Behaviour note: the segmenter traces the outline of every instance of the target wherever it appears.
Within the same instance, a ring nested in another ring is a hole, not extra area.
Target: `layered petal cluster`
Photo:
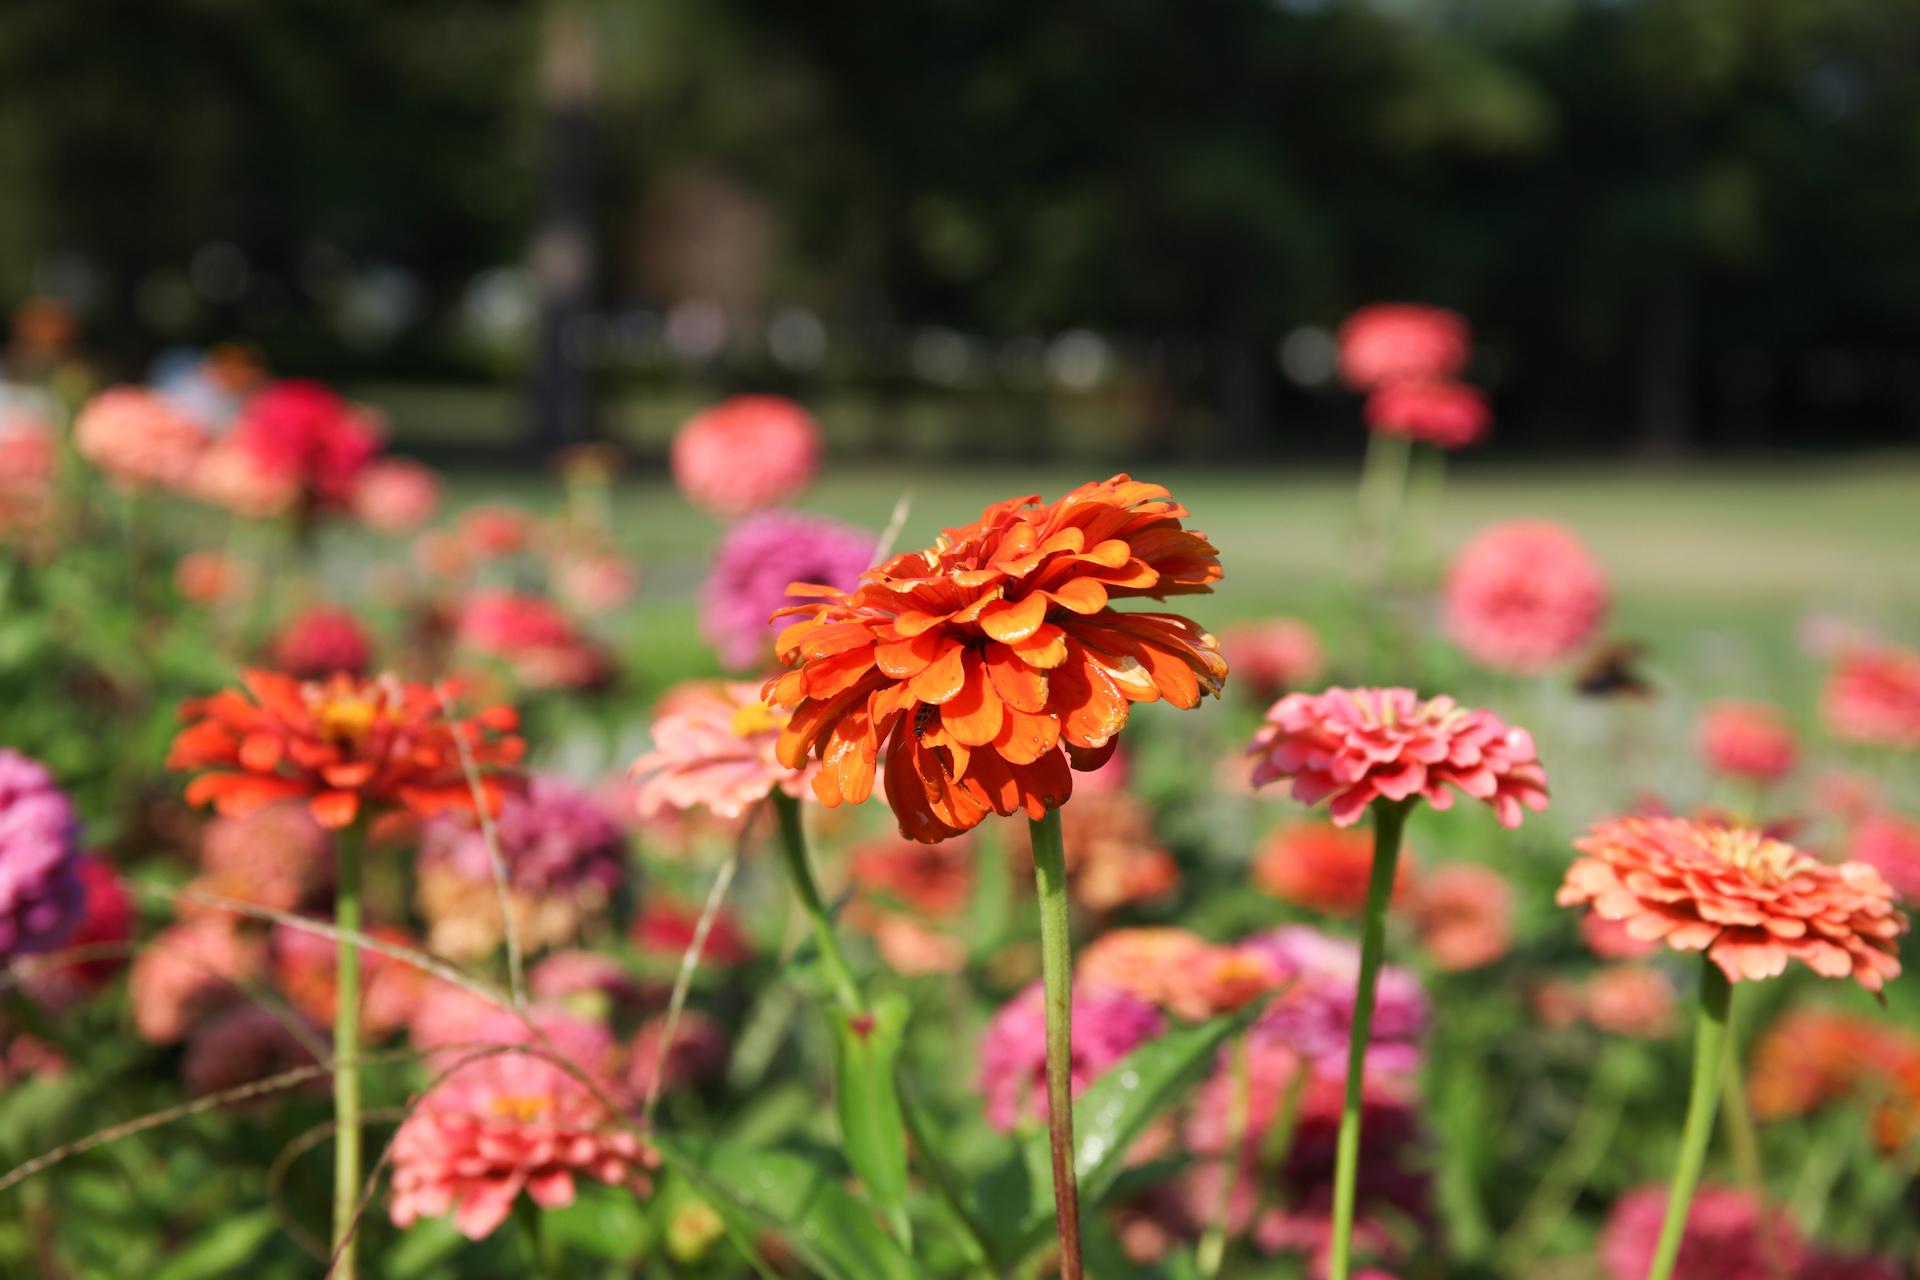
[[[179,1042],[203,1015],[241,999],[240,984],[257,979],[265,968],[265,948],[257,939],[237,929],[232,916],[208,916],[171,926],[153,938],[134,960],[129,977],[129,999],[137,1032],[151,1043]]]
[[[723,517],[733,517],[787,500],[806,488],[818,467],[823,448],[820,430],[810,415],[797,404],[780,396],[742,395],[725,400],[690,419],[677,433],[670,448],[670,465],[676,484],[693,504]]]
[[[1749,1097],[1756,1117],[1766,1122],[1810,1113],[1829,1105],[1855,1099],[1877,1105],[1876,1127],[1882,1136],[1902,1139],[1913,1131],[1898,1122],[1903,1112],[1916,1119],[1920,1116],[1920,1036],[1911,1030],[1838,1010],[1807,1008],[1789,1011],[1759,1036],[1748,1075]]]
[[[993,1016],[981,1044],[978,1086],[986,1097],[985,1113],[989,1123],[1007,1132],[1017,1128],[1023,1118],[1044,1119],[1047,1114],[1044,989],[1036,980]],[[1116,1062],[1164,1029],[1164,1021],[1152,1005],[1127,992],[1077,983],[1072,995],[1071,1079],[1073,1096],[1077,1097]]]
[[[1898,939],[1909,923],[1895,907],[1893,892],[1876,869],[1864,863],[1826,864],[1780,840],[1741,828],[1663,816],[1604,819],[1574,845],[1583,854],[1570,867],[1557,898],[1562,906],[1588,904],[1602,917],[1623,921],[1634,937],[1662,940],[1677,952],[1705,951],[1732,982],[1778,976],[1796,958],[1823,976],[1854,979],[1871,992],[1899,974]]]
[[[1569,529],[1548,521],[1521,520],[1496,524],[1482,531],[1463,547],[1450,566],[1443,589],[1442,622],[1450,638],[1475,662],[1491,669],[1525,675],[1539,673],[1564,660],[1595,637],[1610,605],[1610,588],[1603,570]]]
[[[1284,693],[1309,687],[1317,683],[1326,666],[1325,650],[1317,633],[1305,622],[1286,616],[1227,628],[1221,634],[1221,650],[1234,675],[1236,688],[1260,702],[1270,702]]]
[[[508,1052],[466,1063],[425,1096],[399,1128],[390,1150],[393,1165],[391,1219],[403,1229],[420,1219],[452,1214],[454,1226],[469,1239],[483,1239],[499,1227],[523,1192],[542,1208],[560,1208],[574,1201],[578,1177],[645,1192],[653,1157],[630,1128],[624,1127],[592,1091],[556,1063],[530,1053]]]
[[[293,801],[274,804],[235,817],[214,817],[201,834],[201,871],[191,887],[280,911],[291,911],[318,903],[332,884],[333,850],[329,833],[316,822],[305,804]],[[182,914],[191,914],[199,909],[189,901],[181,903]]]
[[[106,389],[91,399],[79,412],[74,423],[74,444],[77,451],[125,491],[186,488],[210,440],[199,424],[178,410],[157,392],[131,386]]]
[[[1703,713],[1698,732],[1700,750],[1710,770],[1726,776],[1761,783],[1776,783],[1791,773],[1798,759],[1798,741],[1781,710],[1765,704],[1745,701],[1727,701],[1714,704]]]
[[[364,675],[373,661],[372,641],[364,627],[350,611],[332,606],[317,606],[303,611],[289,621],[274,640],[273,657],[278,668],[300,679],[321,680],[338,673],[356,676]]]
[[[1284,902],[1316,912],[1357,917],[1366,903],[1372,860],[1372,843],[1370,835],[1313,821],[1281,824],[1263,839],[1252,863],[1254,885]],[[1412,858],[1403,856],[1396,870],[1393,897],[1401,900],[1413,880]]]
[[[854,927],[870,935],[883,958],[898,972],[913,974],[955,972],[964,966],[969,951],[956,926],[975,889],[975,864],[971,842],[963,839],[932,846],[890,837],[856,846],[848,861],[849,878],[859,891],[843,917]]]
[[[700,631],[727,668],[764,669],[771,663],[778,627],[771,619],[776,611],[799,601],[789,590],[795,583],[816,584],[851,591],[872,561],[876,540],[871,532],[833,520],[786,511],[764,511],[744,518],[722,538],[701,593]]]
[[[351,503],[357,479],[382,449],[384,433],[378,421],[368,412],[349,403],[321,383],[305,380],[283,380],[267,387],[249,399],[233,429],[232,443],[263,475],[293,486],[307,504],[314,507],[345,508]]]
[[[86,896],[80,870],[77,818],[71,802],[42,764],[18,752],[0,748],[0,966],[23,954],[48,950],[60,944],[82,918]]]
[[[1330,798],[1330,816],[1337,826],[1353,825],[1375,799],[1398,801],[1419,797],[1442,811],[1453,804],[1451,788],[1490,805],[1502,827],[1517,828],[1524,810],[1539,812],[1547,807],[1546,779],[1530,733],[1509,727],[1490,711],[1465,708],[1446,695],[1422,701],[1410,688],[1332,688],[1318,695],[1292,694],[1275,703],[1249,749],[1255,762],[1251,780],[1257,786],[1290,779],[1292,796],[1309,805]]]
[[[1339,369],[1344,382],[1357,390],[1367,390],[1392,381],[1449,378],[1463,371],[1471,351],[1471,334],[1466,320],[1455,311],[1427,305],[1382,303],[1365,306],[1354,312],[1342,325],[1338,334]]]
[[[1482,442],[1490,432],[1493,417],[1485,394],[1471,385],[1446,379],[1423,378],[1394,381],[1379,386],[1368,395],[1363,412],[1367,427],[1376,432],[1404,436],[1451,452]]]
[[[811,754],[822,762],[814,793],[829,807],[866,800],[884,755],[886,796],[906,836],[928,842],[949,838],[992,814],[1041,816],[1072,794],[1070,768],[1095,769],[1112,753],[1133,703],[1162,701],[1187,709],[1220,690],[1227,672],[1216,639],[1179,614],[1116,611],[1113,600],[1207,592],[1222,574],[1214,547],[1181,524],[1187,513],[1161,488],[1122,476],[1084,485],[1049,505],[1029,496],[991,506],[972,525],[948,530],[934,547],[896,557],[868,572],[855,592],[807,587],[816,601],[784,611],[799,618],[782,633],[776,648],[791,671],[766,685],[768,702],[794,710],[780,740],[780,759],[795,769]]]
[[[182,705],[186,726],[174,739],[167,761],[171,769],[199,771],[185,791],[190,804],[211,804],[222,814],[239,817],[281,800],[305,800],[316,822],[329,829],[345,828],[363,814],[403,808],[426,817],[446,809],[471,810],[475,784],[489,808],[497,811],[509,771],[525,754],[515,712],[507,706],[491,706],[470,717],[449,715],[438,688],[386,676],[303,682],[282,673],[254,670],[243,675],[242,686]],[[461,760],[461,743],[479,777],[470,785]]]
[[[1892,647],[1855,648],[1842,654],[1829,675],[1822,697],[1822,713],[1831,734],[1842,741],[1905,750],[1920,750],[1920,651]]]
[[[634,761],[631,772],[638,786],[638,806],[643,817],[668,809],[704,808],[725,819],[737,818],[776,789],[798,797],[806,787],[808,773],[781,761],[778,750],[787,721],[785,713],[767,706],[755,685],[732,682],[703,682],[679,687],[665,702],[651,729],[654,748]]]

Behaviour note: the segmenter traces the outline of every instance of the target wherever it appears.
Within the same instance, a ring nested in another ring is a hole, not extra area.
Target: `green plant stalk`
[[[1689,1103],[1663,1225],[1647,1280],[1670,1280],[1681,1246],[1692,1199],[1699,1182],[1713,1128],[1716,1106],[1726,1073],[1731,984],[1713,960],[1703,957],[1700,1006],[1696,1020],[1695,1052]]]
[[[1336,1151],[1335,1192],[1329,1276],[1333,1280],[1349,1280],[1365,1067],[1380,967],[1383,960],[1387,912],[1400,853],[1402,835],[1411,802],[1381,800],[1372,805],[1375,835],[1352,1028],[1350,1034],[1347,1077]]]
[[[1062,834],[1058,809],[1050,809],[1042,818],[1029,822],[1038,899],[1045,1011],[1048,1118],[1056,1219],[1061,1249],[1060,1280],[1082,1280],[1083,1272],[1078,1186],[1074,1158],[1071,1076],[1071,999],[1072,965],[1067,882]]]
[[[822,964],[835,991],[836,998],[845,1012],[856,1015],[866,1013],[866,1003],[838,941],[837,935],[814,876],[803,830],[798,800],[775,788],[771,798],[778,822],[781,849],[789,878],[811,926]]]
[[[535,1280],[552,1280],[560,1274],[552,1238],[544,1229],[543,1212],[533,1200],[523,1194],[516,1199],[513,1216],[517,1219],[526,1245],[530,1269],[527,1274]]]
[[[1408,437],[1391,432],[1370,431],[1357,498],[1361,526],[1365,536],[1374,543],[1378,559],[1377,571],[1383,571],[1392,554],[1392,545],[1407,491],[1412,445]]]
[[[1756,1206],[1768,1206],[1770,1199],[1755,1122],[1747,1101],[1745,1079],[1740,1053],[1730,1029],[1730,1041],[1726,1055],[1721,1106],[1734,1164],[1742,1188]],[[1777,1236],[1771,1232],[1763,1232],[1761,1242],[1766,1270],[1773,1280],[1785,1280],[1789,1270],[1781,1253]],[[1730,1023],[1732,1012],[1730,997]]]
[[[361,1109],[359,1045],[360,971],[359,945],[348,936],[362,929],[361,874],[363,827],[357,823],[341,831],[336,842],[336,891],[335,926],[343,932],[337,943],[336,998],[333,1078],[336,1128],[332,1242],[336,1259],[332,1275],[339,1280],[355,1280],[356,1252],[353,1225],[361,1188]]]

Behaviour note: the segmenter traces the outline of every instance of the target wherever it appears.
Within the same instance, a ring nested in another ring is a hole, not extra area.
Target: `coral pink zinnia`
[[[1624,922],[1635,937],[1660,939],[1676,951],[1705,951],[1732,982],[1778,976],[1795,957],[1825,977],[1853,978],[1873,992],[1900,972],[1897,940],[1909,922],[1894,906],[1893,893],[1878,871],[1864,863],[1825,864],[1784,842],[1750,830],[1677,818],[1626,817],[1603,820],[1574,845],[1583,855],[1571,865],[1557,898],[1562,906],[1589,904],[1599,915]]]
[[[643,817],[671,809],[705,808],[721,818],[736,818],[777,788],[791,796],[803,794],[809,774],[783,764],[775,754],[787,716],[768,707],[755,686],[746,683],[712,682],[682,688],[652,726],[654,749],[635,760],[631,771],[638,784],[638,801]]]
[[[1609,606],[1609,588],[1603,570],[1569,530],[1551,522],[1523,520],[1497,524],[1480,532],[1457,554],[1448,572],[1443,593],[1442,621],[1448,634],[1472,660],[1490,669],[1535,675],[1568,657],[1595,636]]]
[[[1117,611],[1113,600],[1208,592],[1222,574],[1214,547],[1181,523],[1188,512],[1159,487],[1122,475],[1078,488],[1052,504],[1031,495],[990,506],[974,524],[947,531],[934,547],[900,555],[867,572],[853,593],[812,587],[815,602],[783,611],[800,616],[778,639],[779,655],[792,669],[763,690],[770,703],[795,709],[780,741],[780,759],[797,769],[811,753],[823,763],[813,790],[827,807],[868,799],[884,756],[885,793],[905,836],[928,843],[953,837],[994,813],[1039,819],[1072,795],[1071,769],[1091,771],[1111,756],[1134,703],[1161,701],[1188,709],[1221,689],[1227,671],[1215,638],[1179,614]]]
[[[1367,426],[1373,431],[1405,437],[1451,451],[1479,443],[1487,437],[1493,421],[1485,394],[1470,385],[1442,379],[1409,379],[1387,382],[1377,387],[1367,398],[1363,412]]]
[[[432,516],[440,501],[440,486],[437,474],[425,465],[408,459],[394,458],[376,461],[365,467],[354,480],[350,500],[352,513],[370,529],[393,534],[412,532]]]
[[[788,399],[768,395],[738,395],[692,417],[673,438],[669,461],[675,482],[691,502],[717,515],[733,517],[784,501],[806,488],[818,466],[822,448],[820,429],[803,408]]]
[[[1248,751],[1255,758],[1254,785],[1291,779],[1293,797],[1309,805],[1331,797],[1330,814],[1337,827],[1353,825],[1376,798],[1397,801],[1420,797],[1441,811],[1453,806],[1452,787],[1491,806],[1502,827],[1518,827],[1523,809],[1538,812],[1547,806],[1546,777],[1527,731],[1509,727],[1491,712],[1464,708],[1445,695],[1422,701],[1410,688],[1333,688],[1317,695],[1291,694],[1274,704]]]
[[[209,442],[203,429],[156,393],[139,387],[114,387],[99,393],[80,410],[74,425],[75,450],[109,476],[121,488],[132,491],[155,488],[180,489],[187,484]]]
[[[1792,772],[1798,757],[1797,741],[1783,713],[1774,707],[1757,702],[1727,701],[1713,704],[1702,715],[1698,731],[1700,750],[1710,769],[1726,776],[1762,783],[1776,783]]]
[[[1464,318],[1454,311],[1421,304],[1372,304],[1356,310],[1341,326],[1338,335],[1339,365],[1342,378],[1353,388],[1365,391],[1390,380],[1446,378],[1456,375],[1465,367],[1470,351],[1470,330]]]
[[[1829,676],[1822,698],[1822,711],[1830,732],[1841,741],[1906,750],[1920,749],[1920,651],[1891,647],[1855,649],[1842,655]]]

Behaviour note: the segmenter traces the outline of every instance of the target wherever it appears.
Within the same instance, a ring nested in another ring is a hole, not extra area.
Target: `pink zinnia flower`
[[[648,1020],[635,1034],[628,1050],[628,1069],[625,1085],[634,1098],[645,1098],[653,1087],[656,1067],[663,1067],[661,1093],[693,1085],[725,1068],[729,1047],[724,1027],[703,1012],[694,1009],[684,1009],[675,1028],[672,1044],[661,1054],[666,1027],[665,1013]]]
[[[987,1122],[1004,1131],[1015,1130],[1023,1118],[1044,1120],[1047,1114],[1045,1075],[1045,994],[1041,983],[1035,980],[1011,1000],[991,1019],[980,1047],[977,1086],[984,1094]],[[1071,998],[1073,1027],[1071,1069],[1072,1094],[1076,1098],[1120,1059],[1164,1029],[1164,1021],[1152,1005],[1127,992],[1077,984]]]
[[[1254,785],[1290,779],[1292,796],[1309,805],[1331,797],[1330,814],[1336,826],[1352,826],[1376,797],[1396,802],[1418,796],[1442,811],[1453,806],[1451,787],[1492,807],[1502,827],[1517,828],[1523,809],[1539,812],[1547,807],[1546,779],[1528,732],[1509,727],[1490,711],[1467,709],[1445,695],[1424,701],[1408,688],[1334,688],[1317,695],[1291,694],[1275,703],[1248,751],[1255,757]]]
[[[1309,687],[1318,680],[1325,668],[1325,653],[1319,637],[1309,625],[1295,618],[1279,617],[1271,620],[1225,628],[1221,634],[1221,650],[1232,674],[1234,686],[1248,691],[1256,700],[1270,702],[1282,694]]]
[[[476,505],[462,514],[457,525],[456,537],[461,548],[476,559],[497,559],[518,554],[527,549],[533,540],[535,529],[534,516],[521,508],[503,503]]]
[[[775,611],[804,601],[787,593],[793,583],[820,584],[851,592],[871,562],[875,548],[874,534],[830,519],[782,511],[762,511],[742,520],[723,536],[702,591],[700,630],[727,668],[743,669],[770,666],[774,660],[773,640],[785,624],[771,620]]]
[[[1474,661],[1488,668],[1520,674],[1536,674],[1569,657],[1596,635],[1609,606],[1610,592],[1603,570],[1568,529],[1547,521],[1513,521],[1491,526],[1477,535],[1455,556],[1444,585],[1442,619],[1449,636]]]
[[[280,669],[301,679],[320,680],[341,672],[356,676],[365,675],[372,664],[372,642],[366,630],[349,610],[330,606],[317,606],[299,613],[283,627],[273,644],[274,663]]]
[[[466,1063],[424,1097],[399,1128],[392,1145],[392,1222],[404,1229],[422,1218],[452,1214],[455,1227],[469,1239],[483,1239],[500,1226],[523,1191],[541,1208],[560,1208],[574,1201],[578,1176],[644,1193],[650,1185],[647,1171],[654,1158],[589,1089],[554,1061],[529,1053],[504,1053]]]
[[[1649,957],[1661,948],[1657,940],[1634,937],[1625,922],[1608,919],[1596,913],[1590,913],[1580,918],[1579,929],[1582,940],[1595,956],[1604,960],[1628,960]]]
[[[301,498],[301,478],[278,468],[230,436],[212,445],[201,457],[191,480],[191,493],[201,501],[248,519],[269,520],[290,513]]]
[[[737,818],[777,788],[796,798],[804,793],[816,764],[804,772],[786,767],[776,756],[776,746],[788,715],[770,709],[752,683],[711,682],[682,687],[652,726],[653,749],[633,762],[632,773],[639,785],[638,800],[643,817],[666,808],[682,810],[700,806],[723,818]]]
[[[631,560],[613,549],[592,551],[570,551],[559,554],[550,565],[555,593],[573,608],[588,614],[603,613],[617,608],[631,599],[638,587],[640,573]]]
[[[504,662],[519,682],[533,689],[582,689],[603,683],[612,673],[612,660],[600,647],[583,635],[561,609],[541,597],[505,590],[476,591],[462,606],[455,623],[455,642],[472,652]]]
[[[129,999],[137,1032],[150,1043],[167,1044],[183,1039],[193,1022],[210,1010],[241,998],[236,985],[257,979],[264,967],[264,949],[256,940],[240,932],[231,916],[207,916],[169,927],[153,938],[134,960],[130,973]]]
[[[188,1096],[201,1097],[248,1084],[316,1062],[312,1052],[281,1019],[260,1005],[239,1004],[218,1013],[194,1030],[189,1039],[181,1065]],[[309,1089],[324,1088],[324,1077],[316,1077]]]
[[[670,463],[676,484],[692,503],[720,516],[733,517],[789,499],[808,486],[819,464],[823,444],[818,426],[802,408],[784,397],[744,394],[724,401],[691,418],[677,433],[671,446]]]
[[[1796,958],[1824,976],[1855,979],[1872,992],[1900,973],[1897,941],[1909,922],[1894,906],[1893,892],[1877,870],[1865,863],[1825,864],[1786,843],[1749,830],[1676,818],[1629,817],[1603,820],[1574,845],[1583,855],[1571,865],[1557,898],[1563,907],[1589,903],[1598,914],[1624,922],[1635,937],[1662,940],[1677,952],[1705,951],[1731,981],[1757,980],[1779,975]]]
[[[269,385],[248,401],[230,437],[265,474],[293,484],[313,507],[340,508],[350,505],[356,480],[379,452],[384,434],[377,420],[316,381],[286,380]]]
[[[1756,702],[1728,701],[1712,704],[1701,717],[1698,733],[1700,750],[1710,770],[1727,776],[1762,783],[1776,783],[1792,772],[1798,757],[1797,740],[1783,713],[1774,707]]]
[[[312,816],[305,804],[281,801],[239,817],[218,816],[208,822],[201,835],[201,874],[195,886],[220,895],[285,912],[311,905],[332,883],[333,857],[331,836]],[[199,908],[183,902],[183,913],[199,912]]]
[[[1392,380],[1446,378],[1455,376],[1466,366],[1472,341],[1467,323],[1456,311],[1420,304],[1373,304],[1358,309],[1341,326],[1338,335],[1340,373],[1349,386],[1363,391]]]
[[[185,488],[209,442],[200,424],[176,410],[160,394],[138,387],[115,387],[101,392],[84,405],[74,421],[74,448],[126,491]]]
[[[1489,433],[1493,420],[1486,396],[1471,385],[1443,379],[1404,379],[1379,384],[1368,397],[1363,410],[1367,427],[1376,432],[1403,436],[1451,451],[1481,443]]]
[[[1250,1033],[1256,1040],[1280,1041],[1306,1061],[1318,1075],[1330,1081],[1342,1080],[1353,1026],[1361,948],[1354,941],[1330,936],[1307,926],[1287,926],[1242,940],[1237,949],[1265,957],[1277,972],[1281,995],[1262,1013]],[[1411,1078],[1421,1063],[1420,1041],[1428,1023],[1429,1003],[1417,975],[1397,965],[1381,966],[1367,1057],[1368,1076]]]
[[[1420,942],[1438,968],[1449,971],[1465,971],[1490,965],[1508,954],[1512,943],[1513,890],[1505,878],[1487,867],[1469,863],[1451,863],[1417,879],[1412,896],[1412,914]]]
[[[0,966],[21,955],[50,950],[62,943],[82,917],[86,893],[80,874],[77,819],[71,802],[44,766],[19,752],[0,748]]]
[[[1901,897],[1911,904],[1920,904],[1920,825],[1885,811],[1866,816],[1855,829],[1848,850],[1849,858],[1875,867]]]
[[[1920,651],[1890,647],[1854,649],[1842,655],[1830,674],[1822,698],[1822,710],[1830,733],[1841,741],[1906,750],[1920,749]]]
[[[374,461],[366,466],[353,481],[350,502],[352,513],[368,527],[381,532],[395,534],[411,532],[430,519],[440,502],[440,484],[437,474],[426,465],[407,459],[393,458]]]
[[[1710,1185],[1699,1188],[1689,1207],[1688,1220],[1673,1274],[1691,1280],[1774,1280],[1778,1267],[1797,1268],[1803,1248],[1789,1221],[1736,1189]],[[1599,1240],[1598,1257],[1606,1280],[1642,1280],[1651,1265],[1666,1213],[1668,1190],[1663,1186],[1650,1186],[1628,1193],[1616,1203]]]
[[[53,510],[54,484],[58,469],[59,451],[56,434],[50,423],[33,412],[0,405],[0,538],[31,533],[45,526]]]
[[[1605,967],[1584,983],[1557,978],[1542,986],[1535,996],[1535,1006],[1544,1022],[1554,1026],[1567,1026],[1583,1021],[1606,1033],[1646,1039],[1658,1039],[1670,1034],[1676,1023],[1676,995],[1671,981],[1660,970],[1645,964],[1624,963]]]
[[[51,1008],[62,1008],[100,990],[127,966],[127,958],[118,950],[132,938],[135,910],[125,887],[110,865],[97,855],[78,855],[76,864],[83,897],[78,919],[61,943],[60,951],[81,953],[97,947],[103,954],[79,955],[71,961],[35,967],[24,986],[36,1001]]]

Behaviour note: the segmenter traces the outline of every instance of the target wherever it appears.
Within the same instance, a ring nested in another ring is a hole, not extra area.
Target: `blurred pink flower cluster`
[[[1481,442],[1491,429],[1491,412],[1483,392],[1459,380],[1471,357],[1471,332],[1465,319],[1451,310],[1418,304],[1375,304],[1360,308],[1340,327],[1338,342],[1340,374],[1350,387],[1368,393],[1363,416],[1374,432],[1403,436],[1451,451]]]

